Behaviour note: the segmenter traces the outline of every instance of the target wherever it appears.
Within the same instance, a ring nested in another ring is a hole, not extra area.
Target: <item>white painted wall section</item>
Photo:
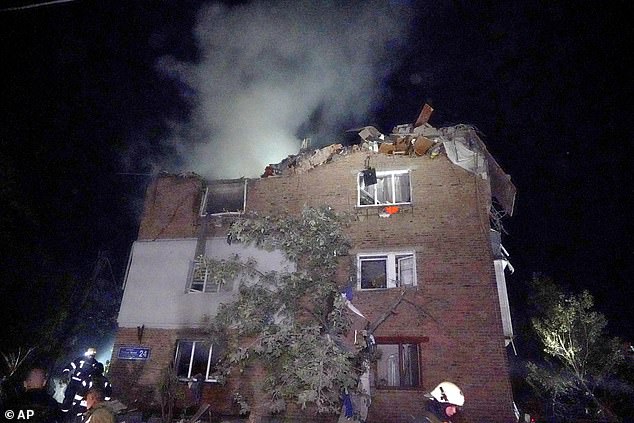
[[[513,332],[507,286],[504,271],[508,264],[508,261],[503,259],[496,259],[494,263],[498,293],[503,327],[503,331],[505,339],[505,346],[512,342],[513,336]]]
[[[191,266],[196,250],[196,239],[175,239],[173,240],[135,241],[132,247],[130,263],[118,319],[119,327],[136,327],[142,325],[151,328],[163,328],[170,329],[202,326],[204,317],[214,317],[221,303],[233,301],[238,289],[238,283],[234,283],[234,292],[208,293],[187,293]],[[206,242],[206,256],[218,259],[227,258],[237,254],[246,259],[252,257],[257,261],[259,270],[263,272],[287,270],[292,271],[296,268],[293,263],[288,262],[281,251],[270,252],[250,246],[235,243],[228,245],[225,238],[212,238]]]

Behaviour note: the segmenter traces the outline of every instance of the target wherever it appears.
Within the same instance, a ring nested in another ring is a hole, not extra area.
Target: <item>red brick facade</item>
[[[407,338],[419,341],[421,384],[419,389],[373,389],[368,422],[411,422],[411,415],[419,415],[423,395],[441,381],[449,380],[458,384],[465,393],[464,422],[513,422],[511,387],[489,237],[489,220],[490,188],[487,180],[472,174],[453,164],[442,153],[438,158],[388,155],[358,151],[334,156],[333,161],[300,174],[248,181],[247,210],[261,214],[298,213],[305,206],[329,205],[338,211],[351,213],[354,218],[347,232],[353,247],[349,257],[342,259],[340,282],[343,286],[350,276],[355,277],[356,253],[403,250],[416,251],[417,286],[406,288],[405,299],[375,332],[377,339]],[[199,222],[198,213],[204,181],[195,176],[162,175],[148,188],[144,213],[139,232],[139,239],[195,238]],[[127,401],[138,399],[146,404],[158,400],[153,393],[161,370],[173,359],[176,340],[183,337],[183,331],[147,328],[139,345],[136,328],[120,328],[115,346],[140,345],[152,347],[152,357],[145,362],[120,361],[114,358],[111,368],[115,386]],[[411,171],[412,205],[389,217],[380,217],[377,208],[357,208],[357,174],[364,168],[367,155],[376,171],[406,169]],[[400,288],[374,291],[355,292],[354,305],[373,322],[384,314],[401,294]],[[235,381],[224,387],[207,383],[203,395],[217,411],[236,412],[231,399]],[[354,327],[361,330],[366,324],[359,318]]]

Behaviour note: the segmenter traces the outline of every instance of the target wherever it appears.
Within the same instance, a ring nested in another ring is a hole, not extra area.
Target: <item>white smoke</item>
[[[259,1],[232,7],[213,4],[200,10],[195,35],[200,55],[198,63],[182,63],[170,57],[161,58],[159,68],[184,83],[196,93],[190,120],[175,124],[170,141],[186,164],[186,168],[209,178],[255,177],[259,175],[268,163],[277,163],[287,156],[298,152],[300,144],[299,136],[312,136],[329,144],[348,125],[363,125],[368,113],[380,100],[382,82],[395,66],[399,48],[409,26],[409,11],[400,6],[400,2],[376,1]],[[299,134],[300,129],[308,127],[311,132]]]

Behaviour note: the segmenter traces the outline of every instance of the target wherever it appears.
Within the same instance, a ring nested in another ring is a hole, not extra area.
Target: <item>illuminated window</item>
[[[376,364],[375,383],[378,388],[403,388],[416,387],[420,386],[419,348],[417,343],[382,343],[378,342],[376,346],[380,356]]]
[[[402,170],[398,171],[377,171],[375,175],[366,171],[358,173],[358,206],[396,205],[401,204],[411,204],[411,197],[410,174],[408,170]]]
[[[207,341],[198,341],[182,340],[177,343],[175,362],[175,366],[178,379],[190,379],[199,375],[203,376],[205,381],[215,381],[212,375],[215,370],[215,363],[217,359],[213,354],[213,345]]]
[[[202,199],[201,211],[200,216],[226,214],[239,214],[244,212],[245,208],[247,187],[246,180],[240,179],[238,180],[230,180],[214,181],[208,185]]]
[[[366,290],[371,289],[380,289],[409,286],[416,286],[415,254],[412,252],[400,252],[398,253],[372,254],[359,254],[357,257],[358,285],[358,289]]]

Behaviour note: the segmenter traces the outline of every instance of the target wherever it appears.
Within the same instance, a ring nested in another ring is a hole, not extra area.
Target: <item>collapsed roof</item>
[[[279,163],[268,165],[261,176],[266,177],[294,173],[302,173],[331,160],[338,154],[347,154],[351,149],[369,151],[381,154],[406,155],[437,157],[443,150],[451,162],[464,169],[485,179],[490,178],[491,193],[504,212],[509,215],[513,214],[516,190],[509,175],[505,173],[489,152],[474,126],[463,124],[440,128],[433,127],[428,122],[433,109],[426,103],[414,124],[404,124],[395,126],[390,134],[386,136],[373,126],[367,126],[350,130],[349,132],[357,132],[363,144],[344,148],[343,144],[332,144],[322,148],[310,151],[302,151],[298,154],[289,156]]]

